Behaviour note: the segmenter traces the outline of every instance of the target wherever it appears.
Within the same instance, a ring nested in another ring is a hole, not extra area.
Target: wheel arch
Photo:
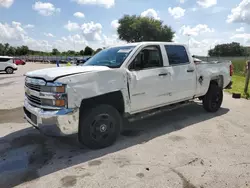
[[[112,92],[101,95],[96,96],[91,98],[85,99],[84,98],[81,102],[80,109],[80,115],[81,113],[81,112],[86,110],[86,109],[90,108],[99,104],[107,104],[112,106],[117,109],[120,114],[123,114],[125,111],[125,107],[123,95],[121,91],[115,91],[113,92]]]
[[[211,78],[209,86],[212,84],[214,84],[220,87],[221,88],[223,88],[224,84],[224,79],[222,75],[218,75],[220,76],[216,76]]]

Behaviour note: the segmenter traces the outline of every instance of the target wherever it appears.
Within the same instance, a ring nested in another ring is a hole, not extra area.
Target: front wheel
[[[99,149],[107,147],[113,145],[120,133],[122,121],[122,119],[118,111],[113,107],[112,106],[103,104],[104,105],[99,105],[88,110],[81,110],[79,126],[79,132],[78,136],[81,143],[91,149]]]
[[[214,84],[211,84],[207,93],[204,97],[203,100],[203,106],[206,111],[211,112],[215,112],[219,110],[221,106],[223,99],[223,89],[218,86]]]
[[[14,71],[13,68],[9,67],[6,69],[6,73],[9,74],[13,74]]]

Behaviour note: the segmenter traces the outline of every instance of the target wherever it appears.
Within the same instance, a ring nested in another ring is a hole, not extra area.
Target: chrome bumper
[[[77,109],[64,109],[53,111],[45,111],[39,108],[32,106],[28,103],[27,99],[25,99],[24,104],[24,115],[26,119],[31,125],[39,130],[46,135],[53,136],[65,136],[77,133],[78,131],[79,114],[79,110]]]

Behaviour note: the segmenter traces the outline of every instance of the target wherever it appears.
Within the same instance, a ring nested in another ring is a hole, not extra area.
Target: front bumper
[[[39,130],[46,135],[53,136],[65,136],[74,134],[78,132],[79,113],[79,109],[73,110],[75,109],[63,109],[54,111],[45,111],[39,108],[32,106],[28,103],[27,99],[25,99],[24,104],[24,114],[25,118],[31,125]]]

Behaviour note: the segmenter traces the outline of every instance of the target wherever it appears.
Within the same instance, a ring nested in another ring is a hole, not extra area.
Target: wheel
[[[222,88],[214,84],[211,84],[207,93],[204,97],[203,100],[203,106],[206,111],[210,112],[214,112],[218,111],[221,106],[223,99],[223,92]]]
[[[6,69],[6,73],[9,74],[13,74],[14,71],[13,68],[9,67],[7,68]]]
[[[107,147],[113,145],[120,133],[122,123],[122,119],[118,111],[113,107],[112,106],[103,104],[104,105],[100,105],[96,106],[89,110],[81,110],[79,126],[79,132],[78,136],[81,143],[91,149],[99,149]]]

